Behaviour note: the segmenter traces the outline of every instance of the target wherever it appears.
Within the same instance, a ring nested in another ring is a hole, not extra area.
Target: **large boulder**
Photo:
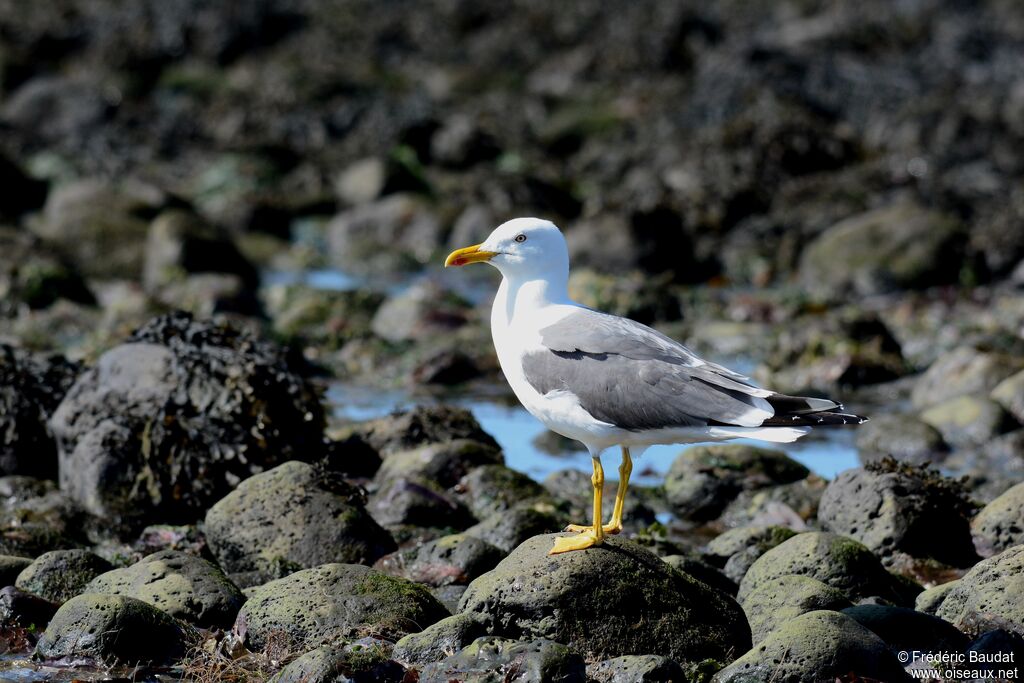
[[[365,646],[358,642],[343,647],[329,646],[320,647],[304,654],[292,661],[271,679],[271,683],[336,683],[340,681],[362,681],[378,683],[403,683],[405,679],[405,669],[386,655],[386,649],[376,644]]]
[[[156,318],[137,330],[127,343],[111,349],[79,377],[49,421],[59,447],[61,487],[93,514],[137,527],[148,521],[193,521],[241,480],[291,458],[311,459],[323,452],[323,409],[312,386],[294,372],[282,350],[231,327],[193,320],[190,315],[178,313]]]
[[[58,356],[46,356],[29,353],[6,344],[0,344],[0,474],[7,475],[17,474],[52,479],[57,478],[57,447],[47,427],[47,422],[73,383],[80,370],[80,365]]]
[[[614,537],[595,549],[548,556],[556,535],[548,534],[531,538],[518,547],[494,569],[473,582],[462,599],[460,612],[480,614],[492,622],[492,634],[519,639],[546,638],[567,644],[582,653],[602,659],[621,655],[660,652],[681,662],[712,658],[721,661],[749,646],[749,629],[741,609],[730,597],[673,568],[637,543]],[[644,628],[634,628],[642,620]]]
[[[128,567],[111,570],[96,577],[88,585],[85,592],[118,595],[139,599],[160,609],[169,615],[203,628],[229,628],[245,599],[242,593],[225,575],[219,567],[199,557],[175,550],[165,550],[150,555]]]
[[[960,652],[967,648],[969,640],[966,636],[950,623],[935,616],[908,608],[885,605],[874,605],[866,604],[844,608],[842,612],[870,630],[885,641],[893,653],[919,651],[930,652]]]
[[[292,461],[246,480],[209,510],[206,516],[205,529],[209,545],[220,566],[230,574],[250,573],[270,579],[296,569],[313,567],[330,562],[363,563],[369,564],[395,549],[395,541],[365,511],[363,493],[337,475],[306,463]]]
[[[501,464],[479,466],[473,469],[460,480],[457,489],[460,497],[478,520],[483,520],[495,514],[506,511],[517,505],[530,500],[548,496],[545,488],[526,475]]]
[[[389,576],[367,566],[346,564],[325,564],[315,568],[303,570],[252,589],[236,620],[235,630],[243,635],[250,649],[261,649],[275,633],[283,632],[298,643],[324,643],[370,633],[384,637],[396,638],[421,630],[450,615],[446,609],[423,587],[401,578]]]
[[[839,610],[851,606],[851,602],[843,591],[836,589],[808,576],[786,574],[760,583],[757,588],[746,594],[741,604],[748,619],[752,634],[752,642],[756,645],[779,627],[800,615],[814,610]]]
[[[429,205],[414,196],[406,194],[394,194],[377,201],[349,209],[335,216],[326,227],[329,255],[334,264],[351,272],[372,274],[416,269],[427,263],[437,252],[443,241],[441,223]]]
[[[675,683],[687,680],[685,675],[678,663],[668,658],[657,655],[628,655],[597,662],[587,666],[587,677],[595,683]]]
[[[885,460],[864,468],[849,469],[839,474],[829,485],[821,499],[817,518],[826,530],[854,538],[882,558],[889,559],[898,551],[919,558],[931,558],[944,563],[963,567],[972,565],[977,559],[972,543],[969,524],[974,508],[957,482],[925,468],[917,468]]]
[[[1009,548],[1000,554],[979,562],[949,589],[936,611],[936,615],[952,623],[966,633],[974,635],[1000,628],[1024,635],[1024,544]]]
[[[419,632],[406,635],[395,644],[393,655],[395,659],[408,665],[430,663],[440,661],[469,645],[475,640],[486,635],[486,625],[480,616],[472,613],[459,613],[441,620]]]
[[[916,465],[938,462],[944,459],[949,449],[938,430],[925,422],[911,415],[901,414],[875,416],[867,423],[857,428],[856,443],[859,459],[865,464],[879,460],[889,456],[900,462]]]
[[[734,528],[724,532],[708,543],[704,553],[711,564],[721,567],[723,572],[729,579],[738,584],[749,568],[761,555],[797,534],[787,527],[767,525]]]
[[[782,626],[754,648],[715,675],[713,683],[747,683],[775,681],[807,682],[840,680],[851,675],[864,679],[899,683],[911,681],[896,657],[879,637],[844,614],[824,610],[809,612],[793,619]]]
[[[728,444],[691,447],[681,453],[672,464],[664,482],[666,498],[680,516],[700,521],[714,519],[742,492],[797,481],[807,477],[809,470],[780,451],[745,445]]]
[[[1014,421],[999,404],[989,398],[982,396],[963,395],[952,398],[927,408],[920,415],[920,419],[940,432],[945,442],[958,448],[982,445],[1014,426]]]
[[[38,557],[18,575],[15,586],[21,589],[55,603],[62,603],[83,592],[87,592],[87,585],[97,576],[112,569],[111,563],[87,549],[68,549],[48,552]]]
[[[742,580],[737,597],[742,604],[752,592],[771,580],[790,574],[810,577],[841,591],[852,600],[873,597],[880,597],[898,603],[908,602],[907,596],[902,595],[895,581],[869,549],[855,540],[827,532],[809,532],[796,535],[767,552],[754,562]]]
[[[853,289],[863,296],[903,289],[913,289],[956,281],[959,276],[960,260],[957,255],[965,240],[962,228],[955,218],[925,208],[914,202],[899,202],[845,219],[825,231],[805,248],[800,260],[799,277],[804,286],[813,291],[840,293]]]
[[[975,548],[981,556],[988,557],[1014,546],[1024,544],[1024,483],[1020,483],[1008,490],[984,507],[971,522],[971,529]]]
[[[121,596],[84,593],[64,603],[53,617],[37,644],[36,657],[45,660],[64,659],[89,659],[105,665],[125,664],[171,664],[178,661],[195,639],[192,631],[162,611],[140,600]]]
[[[489,680],[513,680],[524,683],[545,683],[552,680],[561,683],[586,683],[587,679],[585,663],[582,657],[564,645],[540,637],[526,642],[491,636],[480,638],[458,652],[437,663],[426,665],[420,671],[418,683],[449,683],[454,680],[483,683]]]
[[[410,449],[391,453],[385,458],[375,477],[378,483],[397,478],[419,478],[426,479],[446,488],[456,485],[462,477],[475,468],[484,465],[502,465],[504,460],[500,449],[492,445],[478,441],[466,439],[457,439],[452,441],[433,443]]]

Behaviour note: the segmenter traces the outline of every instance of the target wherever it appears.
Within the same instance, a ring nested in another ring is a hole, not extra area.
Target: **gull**
[[[863,423],[865,418],[841,412],[842,404],[826,399],[785,395],[755,386],[746,376],[702,359],[678,342],[639,322],[590,309],[571,300],[568,290],[569,256],[564,236],[552,222],[536,218],[518,218],[499,225],[483,243],[456,250],[446,258],[445,267],[488,262],[503,275],[491,311],[492,338],[503,374],[523,407],[552,431],[582,443],[592,456],[593,520],[589,526],[571,524],[564,529],[577,534],[557,539],[550,555],[602,545],[605,535],[622,531],[623,507],[634,457],[651,445],[723,441],[742,437],[780,443],[793,442],[816,426]],[[600,455],[616,445],[622,452],[618,486],[610,524],[603,525],[602,504],[604,474]]]

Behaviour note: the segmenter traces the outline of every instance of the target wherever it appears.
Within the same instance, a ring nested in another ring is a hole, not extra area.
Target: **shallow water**
[[[422,396],[395,390],[386,390],[335,383],[330,388],[327,396],[335,415],[347,420],[358,421],[378,417],[416,405],[443,402],[458,405],[471,411],[484,429],[496,439],[504,451],[508,465],[538,480],[557,470],[571,468],[590,472],[590,456],[581,445],[575,450],[557,454],[546,453],[534,444],[535,439],[545,433],[545,428],[519,405],[510,405],[491,397],[476,395],[456,395],[443,397]],[[853,428],[834,428],[815,431],[792,444],[770,444],[744,439],[734,441],[781,449],[824,478],[830,479],[843,470],[858,466]],[[660,483],[672,462],[685,445],[653,446],[636,462],[633,481],[648,485]],[[618,454],[610,452],[605,456],[606,464],[618,465]]]

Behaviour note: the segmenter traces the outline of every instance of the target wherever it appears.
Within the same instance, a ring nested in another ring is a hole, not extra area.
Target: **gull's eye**
[[[527,236],[524,234],[518,234],[514,239],[515,242],[520,243],[524,242],[527,240]]]

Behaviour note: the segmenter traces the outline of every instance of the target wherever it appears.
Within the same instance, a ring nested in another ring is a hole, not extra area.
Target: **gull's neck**
[[[516,319],[542,308],[553,305],[573,305],[568,293],[568,273],[563,275],[542,277],[505,274],[495,301],[495,307],[501,306],[507,324],[512,324]]]

